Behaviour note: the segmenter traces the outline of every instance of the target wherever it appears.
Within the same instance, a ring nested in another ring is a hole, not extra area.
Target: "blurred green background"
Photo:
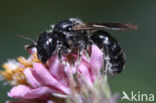
[[[126,65],[126,69],[119,75],[113,78],[109,78],[109,83],[111,87],[113,93],[117,92],[121,94],[124,89],[128,94],[132,91],[136,92],[140,91],[142,93],[152,93],[156,95],[156,61],[155,63],[156,55],[156,20],[156,1],[154,0],[108,0],[82,0],[84,1],[76,0],[61,0],[26,0],[12,0],[8,1],[0,1],[0,65],[7,61],[8,58],[15,58],[19,56],[28,56],[28,52],[23,49],[25,44],[30,43],[18,37],[14,34],[21,33],[28,34],[31,38],[36,39],[39,33],[51,28],[49,25],[54,23],[59,20],[66,19],[70,17],[78,17],[85,21],[106,21],[128,23],[133,23],[138,25],[139,29],[135,31],[124,32],[118,31],[109,31],[113,36],[117,38],[126,53],[127,60]],[[9,91],[11,87],[7,86],[3,86],[1,81],[0,86],[0,103],[3,103],[10,98],[7,97],[7,91]],[[125,100],[120,103],[129,103]]]

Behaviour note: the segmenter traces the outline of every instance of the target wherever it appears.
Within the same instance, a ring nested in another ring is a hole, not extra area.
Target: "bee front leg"
[[[61,64],[64,64],[62,65],[67,66],[67,62],[63,61],[62,54],[62,50],[63,49],[59,48],[57,53],[58,55],[59,60]]]

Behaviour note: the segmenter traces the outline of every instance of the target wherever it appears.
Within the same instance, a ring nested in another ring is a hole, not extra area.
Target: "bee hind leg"
[[[101,70],[102,74],[107,75],[107,72],[109,68],[109,64],[107,63],[109,63],[108,52],[106,47],[103,47],[102,52],[103,50],[103,62],[102,69]]]

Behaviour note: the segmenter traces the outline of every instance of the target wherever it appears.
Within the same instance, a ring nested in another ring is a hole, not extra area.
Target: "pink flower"
[[[27,85],[21,84],[14,87],[8,92],[8,96],[13,98],[32,99],[39,99],[43,100],[48,98],[51,99],[51,96],[63,98],[66,98],[71,92],[70,81],[69,76],[70,78],[70,73],[75,74],[77,69],[77,74],[78,84],[81,84],[82,82],[82,78],[81,80],[80,76],[83,76],[83,78],[87,83],[90,86],[92,86],[96,79],[98,74],[97,75],[98,71],[100,71],[102,64],[103,53],[101,51],[96,45],[92,46],[90,60],[88,60],[84,54],[82,57],[82,59],[78,67],[79,68],[75,68],[75,66],[66,66],[62,65],[58,59],[57,55],[52,56],[49,60],[49,64],[45,65],[41,63],[33,63],[33,67],[26,67],[23,72],[26,78],[28,84]]]

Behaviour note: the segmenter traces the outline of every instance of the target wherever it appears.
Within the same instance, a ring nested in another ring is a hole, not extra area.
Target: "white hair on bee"
[[[51,26],[50,24],[51,29],[54,29],[55,25],[56,24],[52,24]]]
[[[51,24],[53,25],[50,25],[51,29],[46,31],[48,33],[52,33],[54,29],[55,24]]]
[[[69,20],[77,24],[82,24],[83,23],[80,19],[76,18],[69,18]]]
[[[51,31],[51,29],[46,31],[48,33],[52,33],[53,32],[53,28]]]

